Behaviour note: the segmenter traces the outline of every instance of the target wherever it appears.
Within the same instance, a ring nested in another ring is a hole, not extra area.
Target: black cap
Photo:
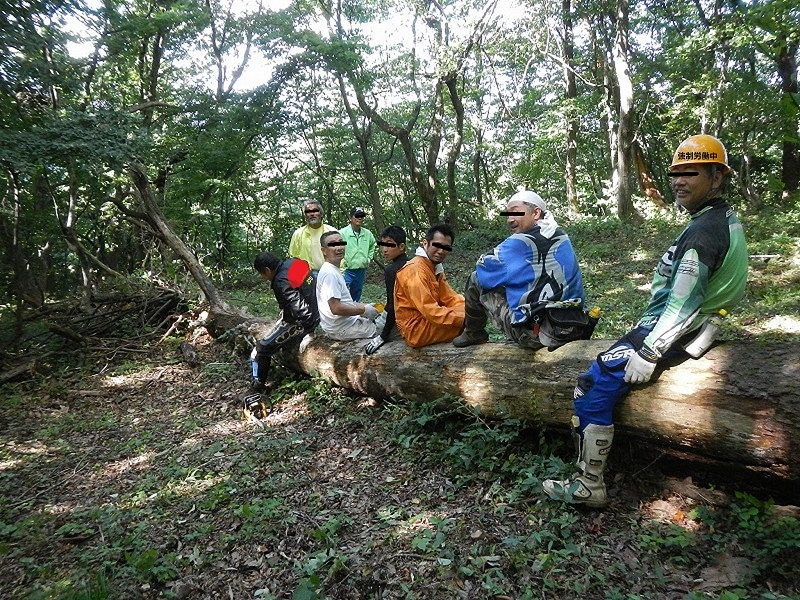
[[[361,207],[356,206],[358,207],[353,207],[350,213],[350,216],[363,217],[367,216],[366,215],[366,211]]]

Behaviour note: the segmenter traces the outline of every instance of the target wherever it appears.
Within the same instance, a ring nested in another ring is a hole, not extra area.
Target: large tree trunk
[[[616,29],[616,39],[613,54],[613,59],[617,84],[619,92],[619,116],[617,142],[617,155],[618,185],[616,189],[617,209],[617,214],[621,220],[632,220],[637,215],[632,200],[632,193],[630,181],[631,167],[631,148],[634,132],[634,113],[633,84],[628,59],[629,53],[628,32],[628,0],[617,0]]]
[[[615,418],[619,433],[695,460],[800,481],[800,359],[800,343],[729,343],[716,347],[700,360],[689,359],[663,371],[653,383],[633,390],[617,408]],[[573,413],[572,395],[576,378],[610,342],[606,341],[576,341],[553,352],[524,350],[510,343],[490,343],[460,350],[446,343],[414,351],[401,342],[388,343],[372,357],[363,353],[364,340],[353,342],[334,342],[320,334],[305,338],[300,351],[282,357],[286,365],[306,374],[319,374],[338,385],[372,397],[395,397],[424,403],[447,396],[460,397],[486,417],[511,417],[547,425],[565,425]],[[263,334],[261,325],[254,334]]]
[[[563,40],[563,64],[565,92],[568,110],[566,116],[566,150],[565,179],[567,202],[575,211],[579,211],[577,188],[578,121],[576,104],[577,94],[576,76],[574,70],[574,51],[573,22],[571,0],[562,0]]]
[[[800,146],[797,142],[798,136],[798,117],[800,113],[797,97],[799,89],[797,75],[798,68],[797,55],[800,44],[796,41],[781,44],[777,59],[778,71],[781,83],[782,98],[783,142],[781,176],[784,194],[795,192],[800,184]]]

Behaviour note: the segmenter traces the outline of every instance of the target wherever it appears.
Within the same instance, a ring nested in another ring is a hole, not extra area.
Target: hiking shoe
[[[262,395],[258,393],[248,394],[242,398],[244,412],[247,417],[251,416],[258,420],[264,419],[267,415],[267,409],[262,399]]]
[[[473,331],[466,330],[458,336],[452,342],[455,347],[461,348],[488,342],[489,337],[487,332],[485,330]]]

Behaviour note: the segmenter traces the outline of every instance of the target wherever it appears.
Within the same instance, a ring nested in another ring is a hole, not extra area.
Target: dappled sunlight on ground
[[[796,334],[800,333],[800,318],[795,316],[777,315],[767,320],[763,325],[763,328],[768,331]]]
[[[147,452],[133,457],[112,462],[108,464],[96,474],[96,477],[105,478],[111,478],[118,477],[132,470],[141,470],[147,468],[155,455],[155,452]]]

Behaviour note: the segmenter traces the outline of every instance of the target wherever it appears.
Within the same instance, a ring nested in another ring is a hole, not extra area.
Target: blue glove
[[[625,368],[624,382],[632,384],[641,384],[646,383],[651,379],[659,357],[650,349],[645,346],[640,350],[631,356]]]

